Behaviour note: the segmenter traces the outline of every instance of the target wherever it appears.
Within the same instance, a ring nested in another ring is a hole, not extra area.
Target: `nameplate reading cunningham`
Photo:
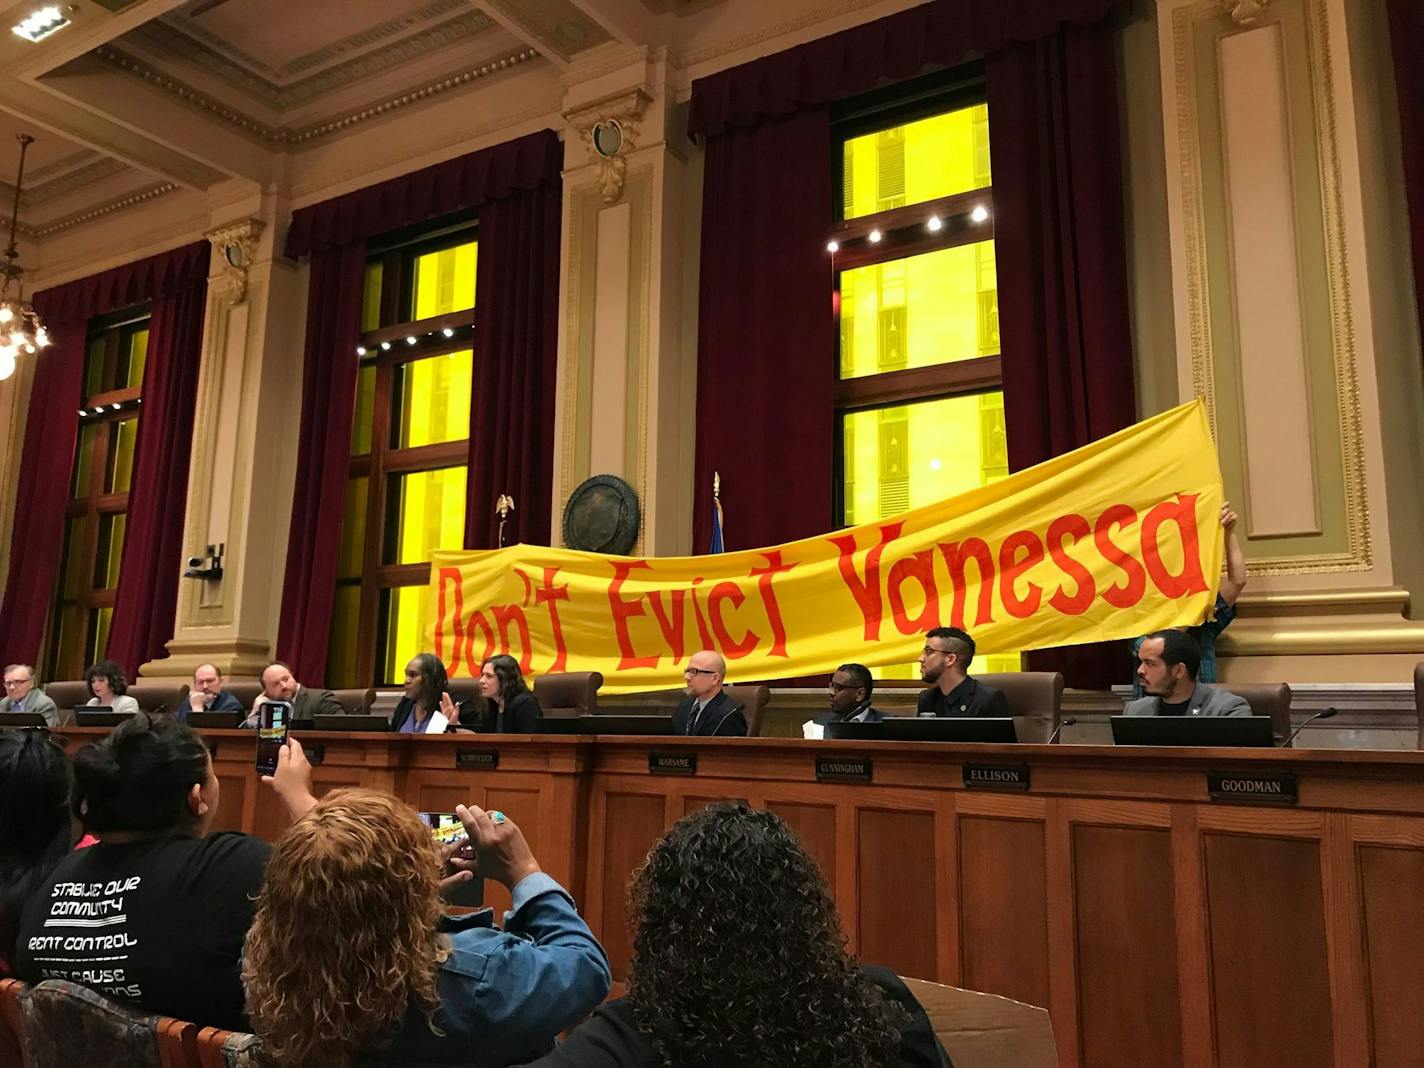
[[[649,773],[667,775],[696,775],[697,756],[692,753],[649,752]]]
[[[1028,764],[996,764],[966,763],[963,767],[963,780],[966,788],[975,789],[1025,791],[1030,788],[1030,770]]]
[[[1209,797],[1214,802],[1295,805],[1298,801],[1297,777],[1289,773],[1210,773],[1206,775]]]
[[[869,758],[847,757],[817,757],[815,761],[816,781],[867,783],[872,782],[872,763]]]
[[[455,753],[455,766],[459,769],[494,770],[498,767],[499,759],[499,752],[494,750],[460,748]]]

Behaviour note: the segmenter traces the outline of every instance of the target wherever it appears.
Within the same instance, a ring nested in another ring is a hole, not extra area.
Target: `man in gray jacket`
[[[1244,698],[1210,685],[1197,683],[1196,678],[1200,663],[1200,650],[1194,639],[1184,631],[1166,630],[1148,635],[1140,644],[1137,674],[1147,696],[1127,703],[1125,715],[1250,716],[1250,706]]]
[[[33,669],[28,665],[12,664],[5,667],[3,676],[5,692],[4,698],[0,700],[0,713],[37,713],[43,716],[48,726],[55,727],[60,725],[61,718],[54,701],[35,685]]]

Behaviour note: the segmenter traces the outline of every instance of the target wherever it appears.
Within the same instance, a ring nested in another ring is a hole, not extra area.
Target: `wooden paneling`
[[[1169,1068],[1183,1063],[1175,935],[1174,899],[1170,830],[1076,824],[1071,831],[1078,998],[1079,1062],[1084,1067],[1121,1065],[1123,1052],[1130,1053],[1134,1063]]]
[[[818,865],[828,885],[835,889],[837,871],[836,808],[830,805],[817,805],[775,801],[768,803],[767,808],[776,813],[797,835],[807,852]]]
[[[1333,1059],[1332,1019],[1321,874],[1320,844],[1316,841],[1243,834],[1207,833],[1203,838],[1217,1063],[1224,1068],[1258,1068],[1262,1065],[1329,1065]]]
[[[995,993],[1040,1006],[1048,1005],[1047,888],[1044,825],[1040,822],[975,816],[958,819],[962,986]]]
[[[643,862],[649,849],[664,832],[664,803],[661,796],[609,792],[604,799],[604,822],[595,840],[603,843],[602,907],[598,918],[600,937],[617,978],[624,978],[631,953],[631,942],[627,929],[627,887],[632,874]]]
[[[860,959],[866,963],[886,966],[911,977],[924,978],[936,974],[936,928],[939,913],[934,873],[935,833],[933,812],[886,811],[868,807],[859,809],[857,827],[858,914],[857,928]]]
[[[1358,847],[1357,854],[1363,913],[1365,961],[1371,1036],[1376,1064],[1384,1065],[1424,1064],[1424,922],[1424,850],[1368,845]],[[1399,977],[1413,975],[1413,982],[1401,982]]]

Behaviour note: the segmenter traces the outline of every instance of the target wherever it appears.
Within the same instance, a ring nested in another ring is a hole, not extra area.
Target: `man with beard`
[[[917,714],[923,717],[1007,717],[1011,715],[1004,694],[969,677],[967,673],[975,652],[975,643],[968,633],[956,627],[937,627],[927,633],[924,649],[919,661],[922,678],[929,686],[918,695]]]

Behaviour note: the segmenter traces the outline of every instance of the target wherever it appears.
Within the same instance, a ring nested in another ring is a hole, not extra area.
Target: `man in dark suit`
[[[857,663],[847,663],[838,668],[833,674],[829,683],[830,697],[829,710],[816,718],[814,723],[823,727],[832,722],[882,722],[883,715],[871,705],[871,695],[873,688],[873,679],[869,669]]]
[[[681,701],[674,714],[674,733],[678,735],[701,736],[746,736],[748,727],[742,708],[723,691],[725,664],[723,657],[715,651],[705,650],[693,654],[684,673],[687,683],[688,696]]]
[[[967,675],[975,650],[975,643],[968,633],[956,627],[937,627],[927,633],[924,649],[919,661],[923,680],[930,685],[918,696],[917,715],[940,717],[1006,717],[1010,715],[1006,698],[1002,692],[982,684]]]
[[[224,677],[215,664],[203,663],[194,670],[193,681],[188,697],[180,705],[177,714],[178,720],[186,720],[190,711],[235,712],[244,711],[240,701],[235,695],[223,689]]]
[[[255,700],[244,726],[255,727],[260,723],[260,706],[265,701],[285,701],[292,705],[292,721],[312,720],[319,715],[345,715],[346,710],[330,690],[312,690],[302,686],[295,680],[289,667],[282,662],[274,662],[264,669],[261,676],[263,691]]]
[[[1149,635],[1140,643],[1138,677],[1147,696],[1127,703],[1125,715],[1164,716],[1169,715],[1212,716],[1251,716],[1250,704],[1240,696],[1196,680],[1201,658],[1200,648],[1194,638],[1184,631],[1166,630]]]

